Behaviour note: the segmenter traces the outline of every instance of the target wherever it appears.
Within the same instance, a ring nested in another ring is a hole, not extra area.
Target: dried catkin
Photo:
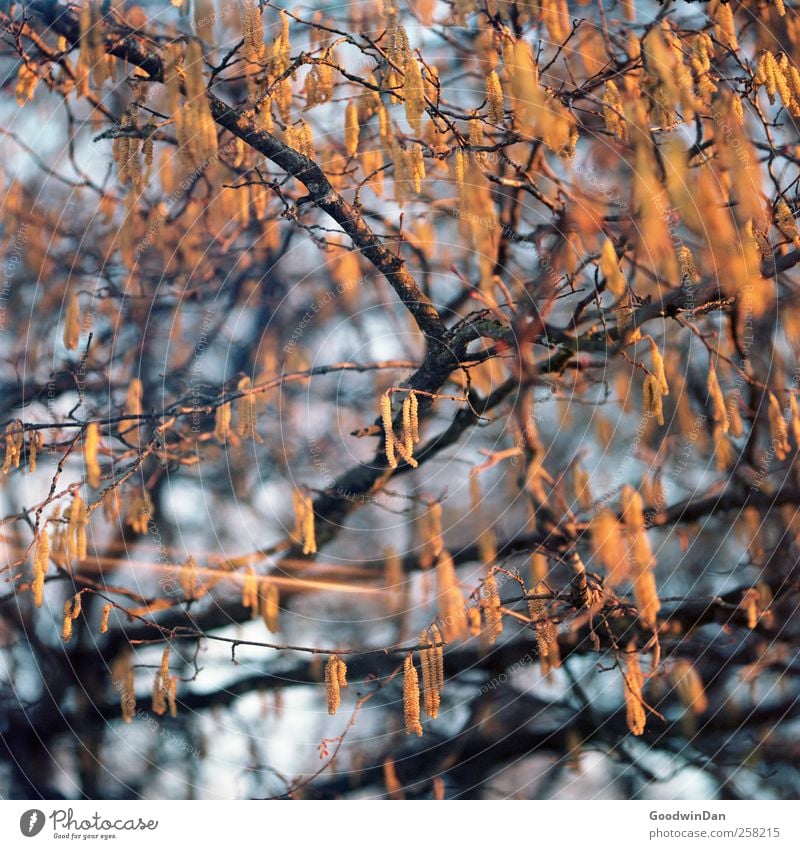
[[[243,393],[236,401],[237,432],[240,437],[251,438],[260,443],[262,439],[256,431],[256,401],[255,394],[250,391],[252,384],[250,376],[243,376],[237,384],[237,390]]]
[[[488,108],[488,118],[493,123],[502,123],[505,117],[504,98],[503,92],[500,80],[496,71],[492,70],[487,77],[486,82],[486,96]]]
[[[127,661],[118,681],[118,685],[120,689],[120,703],[123,722],[131,723],[136,713],[135,686],[134,671],[131,665]]]
[[[381,395],[380,408],[382,423],[384,431],[384,442],[386,459],[390,468],[395,469],[398,465],[395,452],[396,438],[394,433],[391,406],[391,398],[388,392]]]
[[[84,435],[84,442],[83,449],[87,483],[91,487],[96,488],[100,486],[100,482],[101,470],[97,456],[100,439],[100,431],[98,422],[92,422],[87,425]]]
[[[501,600],[494,573],[490,573],[486,579],[483,586],[483,604],[484,616],[486,624],[486,635],[490,645],[494,645],[498,637],[502,632],[503,628],[502,617]]]
[[[360,128],[358,109],[354,102],[350,101],[345,110],[344,144],[348,156],[355,156],[358,151]]]
[[[50,541],[48,532],[46,528],[42,528],[37,538],[34,554],[33,567],[33,579],[31,587],[35,606],[39,608],[42,603],[45,577],[49,563],[50,547]]]
[[[420,693],[418,675],[416,668],[413,662],[413,657],[410,652],[406,657],[404,662],[403,695],[405,727],[406,733],[422,736],[423,731],[420,721]]]
[[[626,650],[622,675],[626,708],[626,720],[630,732],[636,736],[641,736],[645,730],[646,720],[646,714],[642,697],[642,692],[644,681],[644,676],[641,670],[637,650],[635,644],[631,643]]]
[[[167,692],[168,705],[170,716],[174,718],[177,716],[177,702],[176,698],[177,686],[177,676],[172,676],[169,681]]]
[[[327,707],[329,715],[334,715],[341,704],[341,700],[340,687],[347,687],[346,680],[346,668],[343,661],[336,655],[331,655],[326,665],[325,672],[325,679],[327,702]]]
[[[99,628],[100,633],[103,634],[107,633],[109,626],[109,619],[110,613],[113,607],[112,603],[107,603],[104,607],[102,613]]]
[[[279,621],[280,613],[279,589],[275,581],[264,580],[261,584],[261,589],[260,593],[261,601],[261,614],[266,626],[271,633],[276,633],[281,630]]]
[[[65,347],[69,350],[76,350],[79,342],[81,322],[79,302],[77,293],[73,293],[68,297],[63,334],[63,340]]]

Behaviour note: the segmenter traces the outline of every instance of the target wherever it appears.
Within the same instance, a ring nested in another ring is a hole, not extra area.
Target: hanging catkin
[[[242,39],[244,43],[244,54],[249,62],[257,63],[262,60],[266,51],[266,46],[264,42],[264,36],[263,23],[260,10],[256,6],[254,0],[243,0],[242,4],[241,15]]]
[[[62,630],[61,636],[63,641],[68,643],[71,638],[73,629],[73,621],[77,619],[80,614],[82,609],[81,598],[81,594],[79,593],[65,600],[63,611]]]
[[[347,687],[345,663],[335,654],[330,656],[325,669],[325,679],[327,702],[327,707],[329,715],[334,715],[341,704],[341,695],[340,690]]]
[[[606,239],[603,245],[600,261],[600,267],[601,273],[606,282],[607,289],[617,297],[621,297],[625,293],[627,286],[625,278],[620,268],[615,248],[610,239]]]
[[[483,603],[484,615],[486,626],[486,635],[490,645],[494,645],[498,637],[502,632],[503,628],[501,602],[499,591],[494,573],[490,573],[486,579],[483,586]]]
[[[381,396],[380,406],[381,418],[384,431],[384,447],[387,463],[391,469],[395,469],[398,465],[395,452],[396,438],[394,433],[391,406],[391,395],[387,392]]]
[[[788,432],[779,401],[771,391],[769,394],[768,415],[770,428],[771,446],[778,460],[785,460],[792,449],[788,440]]]
[[[225,443],[231,432],[231,427],[232,411],[230,402],[225,402],[217,407],[215,411],[215,423],[214,434],[216,439],[221,443]]]
[[[63,340],[65,347],[69,350],[73,350],[77,349],[79,341],[81,323],[79,301],[76,293],[72,293],[68,298],[64,325]]]
[[[248,566],[247,570],[244,575],[242,587],[242,606],[250,609],[253,615],[258,615],[260,611],[260,605],[258,591],[258,578],[252,566]]]
[[[86,527],[88,523],[88,518],[86,505],[79,494],[75,493],[69,509],[68,550],[70,559],[85,559],[87,555],[87,540]]]
[[[300,531],[300,537],[302,541],[304,555],[315,554],[317,550],[315,530],[315,515],[313,501],[309,494],[300,493],[301,504]]]
[[[499,77],[496,71],[492,70],[487,77],[486,82],[486,96],[488,108],[488,119],[493,123],[502,123],[505,116],[503,91]]]
[[[344,139],[345,149],[348,156],[355,156],[358,152],[360,128],[358,109],[354,102],[350,101],[345,110],[345,116]]]
[[[405,114],[410,127],[418,136],[422,134],[422,118],[425,110],[424,87],[420,67],[415,57],[409,56],[404,67],[403,95],[405,103]]]
[[[709,705],[701,677],[693,663],[688,660],[680,660],[673,666],[670,676],[678,696],[685,709],[696,715],[701,715],[708,710]]]
[[[37,465],[37,457],[43,441],[41,433],[38,429],[29,433],[28,440],[28,462],[30,471],[32,472],[36,471]]]
[[[437,718],[440,701],[440,695],[444,686],[442,636],[437,626],[434,625],[420,633],[419,644],[425,647],[420,650],[420,659],[422,671],[423,691],[423,702],[426,715],[433,719]]]
[[[198,571],[196,562],[193,556],[190,555],[180,568],[179,575],[179,582],[184,594],[185,600],[195,600],[198,596]]]
[[[102,613],[99,628],[100,633],[103,634],[107,633],[109,626],[109,619],[110,613],[113,607],[112,603],[107,603],[104,607]]]
[[[552,620],[548,617],[544,596],[549,593],[544,582],[539,582],[534,588],[528,599],[528,606],[529,614],[533,624],[539,655],[540,664],[543,675],[547,675],[551,669],[558,668],[561,664],[557,630]]]
[[[252,438],[259,443],[263,441],[256,430],[256,401],[255,394],[251,391],[252,383],[249,376],[244,376],[238,381],[237,390],[242,394],[236,400],[237,434],[243,438]]]
[[[42,603],[45,577],[49,563],[50,547],[50,541],[48,532],[46,527],[42,527],[37,538],[34,552],[33,571],[33,579],[31,587],[35,606],[39,608]]]
[[[634,594],[640,617],[645,623],[654,625],[661,606],[654,574],[652,570],[654,559],[647,535],[641,495],[627,484],[622,490],[620,502],[622,516],[628,539],[628,559],[631,565]]]
[[[261,599],[261,615],[266,626],[271,633],[277,633],[280,629],[280,624],[279,619],[280,613],[279,590],[276,582],[265,579],[261,583],[260,597]]]
[[[24,435],[22,422],[18,420],[8,424],[5,433],[5,453],[2,471],[4,475],[13,467],[18,469],[20,462],[22,449],[24,442]]]
[[[710,363],[707,378],[707,389],[711,407],[711,417],[714,422],[720,425],[723,432],[727,432],[729,424],[724,396],[721,389],[716,370],[713,363]]]
[[[644,677],[640,667],[638,655],[635,643],[630,643],[626,650],[622,675],[626,708],[626,720],[630,732],[636,736],[642,736],[646,723],[646,714],[643,702],[642,693]]]
[[[442,624],[443,632],[448,643],[461,638],[467,635],[467,621],[465,601],[459,586],[452,558],[447,551],[442,551],[439,555],[436,568],[438,587],[439,613]]]
[[[87,482],[89,486],[96,488],[100,486],[100,482],[101,470],[97,456],[100,438],[100,431],[98,422],[92,422],[87,425],[84,437],[84,444],[83,448]]]
[[[418,675],[416,668],[413,662],[413,657],[410,652],[406,657],[404,663],[403,694],[405,727],[406,734],[415,734],[422,737],[423,731],[420,721],[420,693]]]

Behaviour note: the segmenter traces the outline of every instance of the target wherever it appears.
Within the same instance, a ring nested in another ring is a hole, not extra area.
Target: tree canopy
[[[5,450],[0,497],[0,795],[25,798],[381,797],[406,798],[580,797],[797,798],[798,791],[800,450],[800,230],[800,17],[792,2],[353,0],[340,4],[262,0],[26,0],[0,4],[3,128],[0,132],[0,231],[5,255],[0,304],[0,381]]]

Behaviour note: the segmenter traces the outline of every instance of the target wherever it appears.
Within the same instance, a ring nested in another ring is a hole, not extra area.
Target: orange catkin
[[[418,674],[413,662],[412,653],[406,656],[404,663],[403,695],[404,701],[404,713],[406,733],[421,736],[423,731],[420,721],[420,694]]]

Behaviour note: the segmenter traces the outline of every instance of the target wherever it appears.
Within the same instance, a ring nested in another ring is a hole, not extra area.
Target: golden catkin
[[[121,655],[114,663],[112,669],[112,676],[115,688],[119,691],[121,712],[123,721],[127,723],[131,723],[136,713],[135,686],[134,670],[127,656]]]
[[[643,404],[645,412],[654,417],[660,426],[664,426],[663,407],[661,393],[659,390],[658,380],[651,374],[646,374],[643,385]]]
[[[490,645],[494,645],[503,628],[501,602],[500,596],[494,573],[490,573],[484,582],[483,589],[483,607],[486,626],[486,635]]]
[[[384,778],[387,794],[391,800],[404,800],[404,796],[403,787],[397,775],[393,758],[387,758],[384,762],[383,768]]]
[[[81,612],[82,607],[81,602],[81,595],[79,593],[65,600],[63,611],[62,630],[61,635],[63,642],[68,642],[71,638],[73,630],[73,622],[77,619]]]
[[[790,444],[788,440],[788,432],[779,401],[771,391],[769,394],[768,415],[770,428],[771,446],[778,460],[785,460],[791,450]]]
[[[216,439],[221,443],[225,443],[228,439],[231,433],[232,408],[230,402],[225,402],[217,407],[215,411],[215,423],[214,434]]]
[[[646,714],[643,702],[642,693],[644,682],[644,676],[641,670],[637,651],[635,644],[631,643],[626,650],[622,672],[626,710],[626,719],[629,730],[634,736],[641,736],[645,730],[646,720]]]
[[[706,712],[709,706],[702,680],[694,664],[687,660],[681,660],[674,665],[670,675],[677,694],[684,708],[695,715],[700,715]]]
[[[130,382],[126,397],[125,413],[132,416],[138,416],[142,414],[143,409],[142,404],[143,386],[140,378],[133,378]]]
[[[529,615],[532,622],[537,643],[542,674],[547,675],[551,670],[559,667],[561,663],[557,629],[555,624],[547,615],[545,600],[543,596],[547,595],[548,591],[544,582],[540,581],[529,595],[528,600]]]
[[[280,608],[279,589],[276,583],[265,579],[261,583],[260,597],[261,599],[261,616],[266,626],[271,633],[276,633],[280,631]]]
[[[784,236],[796,245],[800,245],[800,234],[792,210],[784,199],[780,198],[775,205],[774,214],[775,224]]]
[[[304,555],[315,554],[317,551],[315,532],[315,515],[313,501],[310,495],[306,494],[301,496],[303,500],[301,533]]]
[[[174,718],[177,716],[177,701],[176,697],[177,691],[177,677],[172,676],[169,681],[167,692],[168,705],[170,716]]]
[[[86,527],[88,523],[88,517],[86,504],[78,493],[75,492],[69,511],[68,549],[70,559],[85,559],[87,555],[87,540]]]
[[[266,51],[264,40],[263,20],[254,0],[243,0],[241,7],[241,17],[242,37],[244,44],[244,54],[249,62],[257,63],[263,59]]]
[[[448,643],[461,638],[467,635],[467,621],[465,600],[460,590],[452,557],[446,551],[442,551],[439,555],[436,568],[439,611],[443,632]]]
[[[251,391],[252,383],[249,376],[243,376],[237,384],[237,391],[243,394],[235,400],[236,417],[237,421],[236,428],[238,435],[243,438],[252,438],[259,443],[263,441],[256,430],[256,401],[255,394]]]
[[[397,440],[394,433],[391,406],[391,398],[389,393],[384,393],[381,397],[380,406],[380,410],[384,434],[384,447],[387,463],[390,468],[395,469],[398,465],[395,452],[395,448]]]
[[[403,692],[404,716],[406,733],[422,736],[423,730],[420,721],[420,694],[418,674],[413,661],[413,657],[410,652],[406,657],[404,663]]]
[[[248,566],[243,578],[241,603],[243,607],[250,609],[254,615],[258,615],[260,611],[260,604],[258,592],[258,578],[252,566]]]
[[[28,458],[29,470],[32,472],[36,471],[38,453],[42,445],[43,439],[40,430],[35,430],[30,433],[28,439]]]
[[[729,427],[725,398],[721,389],[716,370],[712,363],[710,364],[707,379],[707,386],[708,396],[711,406],[711,417],[713,421],[721,426],[723,432],[727,432]]]
[[[454,158],[454,174],[457,186],[461,191],[464,185],[467,162],[467,155],[460,147],[455,151]]]
[[[360,124],[357,105],[350,100],[345,110],[344,142],[346,152],[348,156],[355,156],[358,152],[360,129]]]
[[[678,251],[679,268],[682,284],[687,285],[696,283],[699,278],[696,268],[694,257],[690,249],[685,246],[681,246]]]
[[[404,67],[403,95],[405,103],[405,114],[410,127],[418,135],[422,135],[422,119],[425,109],[425,98],[423,81],[419,64],[414,56],[409,56]]]
[[[24,437],[23,426],[20,421],[15,421],[7,425],[5,433],[5,453],[2,471],[4,475],[13,467],[18,468],[20,464],[22,448],[24,443]]]
[[[503,122],[505,117],[504,98],[503,92],[500,80],[496,71],[492,70],[487,77],[486,82],[486,96],[488,108],[488,117],[491,122],[498,124]]]
[[[628,541],[628,560],[632,571],[634,595],[640,617],[644,623],[655,624],[657,615],[661,608],[655,577],[652,571],[654,560],[647,535],[641,494],[626,484],[621,491],[621,511]]]
[[[617,297],[621,297],[625,293],[627,286],[626,280],[620,268],[615,248],[610,239],[606,239],[601,252],[600,265],[601,274],[605,280],[608,290]]]
[[[180,568],[179,575],[179,582],[184,594],[185,600],[195,600],[198,596],[198,571],[195,559],[190,555]]]
[[[107,603],[104,607],[102,613],[99,628],[100,633],[103,634],[107,633],[109,626],[109,619],[110,613],[113,607],[112,603]]]
[[[437,640],[432,640],[428,629],[420,633],[419,642],[421,646],[427,646],[420,651],[420,660],[422,672],[423,694],[423,702],[426,715],[433,719],[437,718],[440,701],[439,659],[441,655],[441,648],[433,645]]]
[[[67,303],[63,335],[63,340],[65,347],[69,350],[76,350],[79,342],[81,322],[79,302],[78,297],[76,293],[72,293],[69,297]]]
[[[100,431],[98,422],[90,422],[87,426],[84,435],[84,442],[83,446],[84,460],[86,471],[86,479],[89,486],[96,488],[100,486],[100,482],[101,470],[97,455],[100,439]]]
[[[480,608],[478,607],[471,607],[467,610],[468,628],[470,636],[477,637],[481,635],[482,631],[482,622]]]
[[[33,569],[33,579],[31,587],[35,606],[38,608],[42,605],[45,576],[49,565],[50,549],[50,541],[48,532],[46,527],[41,529],[37,538],[34,552]]]
[[[603,97],[603,114],[607,131],[618,139],[624,141],[627,139],[627,126],[624,117],[624,106],[618,89],[613,80],[606,81],[605,91]]]
[[[340,669],[340,663],[343,667],[343,663],[337,655],[331,655],[326,665],[325,672],[325,679],[327,703],[327,707],[329,715],[334,715],[338,709],[341,703],[341,696],[340,691],[342,676]]]

